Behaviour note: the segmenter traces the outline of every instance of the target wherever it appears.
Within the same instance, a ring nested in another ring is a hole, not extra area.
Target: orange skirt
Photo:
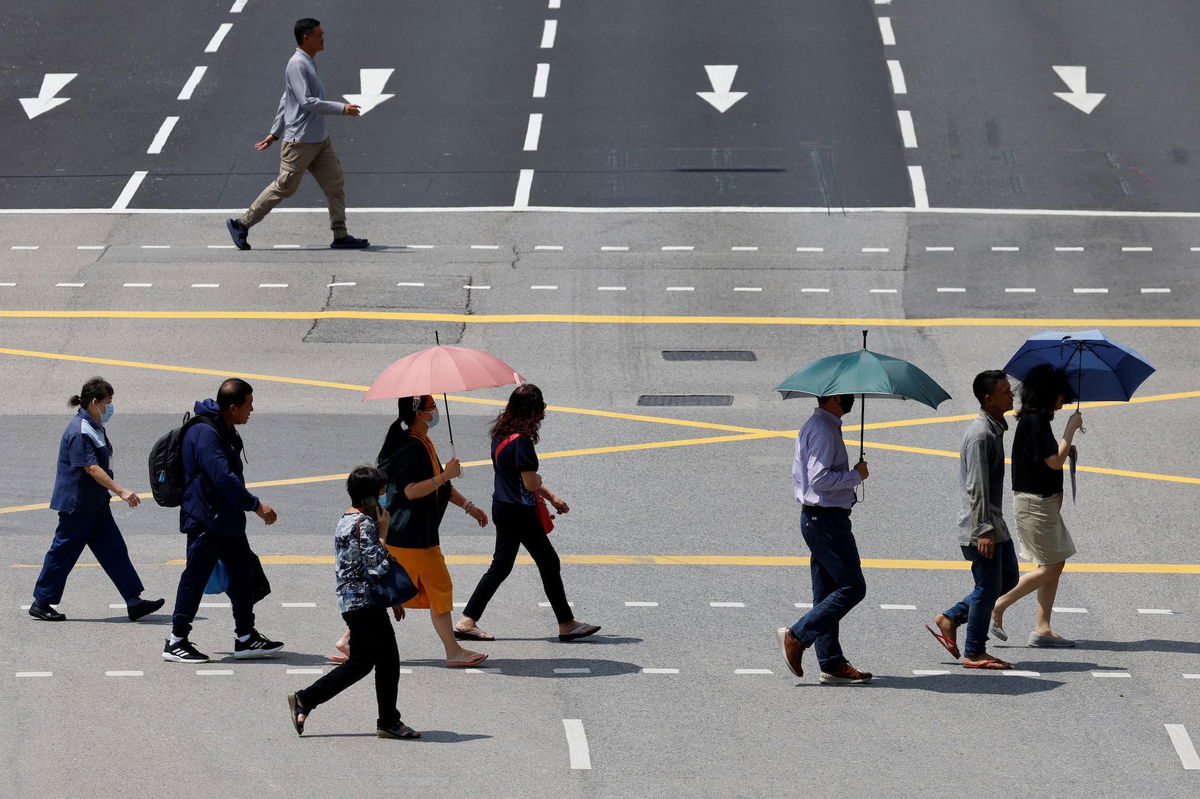
[[[418,594],[412,599],[404,603],[404,607],[416,609],[429,608],[434,613],[450,612],[453,608],[453,592],[452,581],[440,546],[425,548],[406,548],[387,546],[388,551],[403,567],[418,589]]]

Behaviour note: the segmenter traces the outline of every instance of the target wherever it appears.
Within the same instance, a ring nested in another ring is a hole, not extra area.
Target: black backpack
[[[149,456],[149,473],[152,495],[157,504],[164,507],[177,507],[181,505],[184,488],[184,473],[182,451],[183,440],[185,432],[197,423],[206,423],[215,426],[211,418],[203,415],[193,417],[189,413],[184,415],[181,426],[171,430],[158,439],[152,447]]]

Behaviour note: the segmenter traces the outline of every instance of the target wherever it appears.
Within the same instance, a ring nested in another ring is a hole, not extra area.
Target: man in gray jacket
[[[295,194],[305,171],[310,171],[326,195],[334,238],[330,246],[336,249],[360,249],[369,246],[369,241],[348,235],[346,228],[344,174],[325,127],[324,115],[360,116],[360,106],[327,100],[315,64],[315,57],[324,47],[323,31],[318,20],[304,17],[295,23],[294,34],[298,47],[285,68],[285,87],[270,133],[254,146],[257,151],[267,150],[277,139],[282,139],[279,175],[259,196],[240,219],[229,218],[226,224],[235,245],[242,250],[249,250],[248,229],[261,221],[280,201]]]
[[[925,626],[952,656],[958,658],[957,627],[967,624],[965,651],[961,655],[964,668],[991,669],[1011,669],[1011,664],[988,654],[985,647],[993,608],[997,598],[1017,584],[1019,576],[1014,546],[1002,515],[1001,505],[1005,470],[1003,436],[1008,427],[1003,415],[1013,409],[1013,392],[1004,372],[998,369],[978,373],[973,382],[973,390],[982,410],[965,432],[960,448],[960,486],[962,493],[959,542],[964,558],[970,562],[975,585],[971,593],[953,607],[935,617],[936,628]]]

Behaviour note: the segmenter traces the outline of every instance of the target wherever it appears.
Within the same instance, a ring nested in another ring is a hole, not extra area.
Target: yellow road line
[[[0,318],[31,319],[219,320],[308,321],[328,319],[462,323],[469,324],[531,324],[720,325],[791,326],[949,327],[1077,327],[1140,328],[1200,328],[1200,319],[1046,318],[1037,319],[992,317],[964,318],[854,318],[719,316],[568,314],[471,314],[404,312],[336,311],[131,311],[105,310],[0,310]]]
[[[563,563],[578,565],[649,565],[787,567],[804,567],[809,565],[809,558],[802,556],[676,555],[559,554]],[[1083,574],[1200,574],[1200,564],[1110,563],[1068,563],[1065,571]],[[912,571],[969,571],[970,563],[964,560],[937,560],[862,558],[862,566],[866,569]],[[333,557],[326,555],[288,555],[261,555],[262,562],[269,565],[333,565]],[[489,565],[492,556],[482,555],[446,555],[446,562],[451,565]],[[142,567],[185,565],[184,559],[172,559],[163,562],[137,564]],[[17,564],[7,566],[13,569],[40,569],[40,564]],[[533,565],[532,558],[523,555],[516,558],[518,564]],[[1037,567],[1031,563],[1021,563],[1021,571],[1029,571]],[[79,563],[78,566],[97,567],[98,563]]]

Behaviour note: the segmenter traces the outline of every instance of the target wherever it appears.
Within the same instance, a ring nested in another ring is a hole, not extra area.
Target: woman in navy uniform
[[[80,408],[67,426],[60,443],[55,484],[49,507],[59,512],[59,523],[34,589],[30,615],[44,621],[64,621],[66,616],[51,607],[61,601],[67,579],[85,546],[89,547],[126,602],[130,620],[137,620],[163,607],[164,599],[146,600],[140,597],[144,587],[130,560],[127,548],[110,508],[110,492],[117,495],[131,507],[139,506],[141,500],[136,493],[123,488],[114,481],[110,465],[113,449],[103,425],[113,416],[113,387],[101,377],[95,377],[85,383],[79,394],[70,398],[67,405]]]

